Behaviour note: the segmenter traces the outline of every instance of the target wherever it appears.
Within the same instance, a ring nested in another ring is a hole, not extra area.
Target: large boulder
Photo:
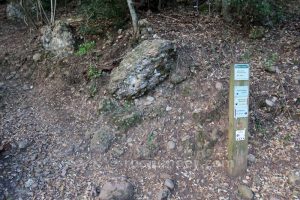
[[[133,198],[134,192],[134,188],[132,184],[127,181],[127,180],[122,178],[118,178],[118,179],[111,180],[105,183],[101,190],[99,198],[101,200],[132,200]]]
[[[44,26],[41,30],[42,36],[41,38],[42,44],[45,49],[46,50],[51,52],[58,56],[67,56],[73,53],[74,51],[74,47],[75,41],[72,34],[68,24],[66,22],[60,21],[56,21],[54,25],[52,26]]]
[[[112,71],[109,86],[109,92],[119,99],[124,98],[130,98],[137,97],[142,95],[148,90],[152,89],[159,83],[165,79],[169,74],[171,69],[175,62],[176,56],[174,44],[171,41],[159,39],[153,40],[145,40],[125,56],[119,66]]]
[[[17,21],[23,20],[24,19],[24,15],[23,10],[20,4],[18,3],[17,3],[12,2],[7,5],[6,10],[7,19]]]

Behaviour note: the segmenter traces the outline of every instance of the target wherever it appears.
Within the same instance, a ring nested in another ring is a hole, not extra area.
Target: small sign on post
[[[249,80],[250,68],[249,64],[236,64],[231,67],[230,85],[229,102],[229,114],[228,151],[228,171],[231,176],[237,176],[241,174],[246,171],[247,167],[248,143],[248,127],[249,105]]]

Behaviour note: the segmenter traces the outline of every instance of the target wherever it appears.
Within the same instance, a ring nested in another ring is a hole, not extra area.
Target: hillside
[[[299,180],[295,181],[300,176],[300,122],[300,86],[300,20],[296,19],[287,21],[267,31],[261,39],[250,39],[248,29],[226,23],[217,15],[204,15],[194,16],[190,10],[165,11],[144,16],[157,36],[175,42],[177,51],[177,62],[169,77],[155,88],[141,97],[129,101],[113,99],[108,92],[111,69],[117,67],[124,55],[134,47],[130,43],[130,26],[119,32],[112,32],[110,37],[93,36],[88,39],[96,41],[95,48],[82,57],[76,54],[63,58],[59,58],[44,52],[40,43],[40,33],[18,23],[7,20],[5,16],[5,5],[0,5],[0,71],[0,199],[97,199],[104,183],[114,177],[126,176],[134,187],[134,199],[156,199],[163,188],[166,179],[171,179],[175,185],[169,199],[241,199],[237,189],[241,185],[247,185],[254,193],[255,199],[300,199],[300,189]],[[234,63],[248,61],[251,66],[250,84],[249,149],[249,165],[246,173],[238,177],[229,177],[226,171],[227,151],[229,69]],[[103,153],[93,149],[93,134],[101,131],[108,132],[115,137],[112,140],[105,138],[107,148]],[[90,66],[95,66],[96,70],[103,70],[100,75],[92,79],[88,77]],[[137,116],[128,124],[121,121],[131,115]],[[32,57],[37,53],[41,53],[41,58],[35,62]]]

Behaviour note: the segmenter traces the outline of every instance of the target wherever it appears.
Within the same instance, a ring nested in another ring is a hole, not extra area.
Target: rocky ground
[[[125,199],[164,199],[203,199],[244,199],[249,198],[262,199],[300,199],[299,110],[300,20],[292,20],[266,32],[261,39],[250,39],[247,31],[224,23],[219,17],[202,15],[196,17],[188,12],[165,12],[158,14],[150,14],[147,19],[157,37],[174,41],[178,52],[177,63],[168,79],[143,96],[132,101],[115,100],[108,95],[110,68],[124,53],[125,49],[130,49],[127,31],[121,31],[112,38],[97,41],[95,50],[84,56],[75,55],[62,59],[46,53],[41,49],[39,33],[21,25],[7,20],[4,15],[4,6],[1,4],[0,29],[0,65],[1,69],[0,82],[0,199],[105,199],[109,189],[114,187],[126,190]],[[226,169],[227,116],[229,69],[232,64],[239,61],[251,61],[250,121],[249,164],[247,171],[244,175],[234,178],[227,176]],[[91,79],[86,77],[90,65],[94,65],[98,69],[105,69],[102,74]]]

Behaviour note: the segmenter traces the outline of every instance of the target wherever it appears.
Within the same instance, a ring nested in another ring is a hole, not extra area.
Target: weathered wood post
[[[228,151],[228,171],[231,176],[237,176],[241,174],[246,171],[247,167],[248,143],[248,126],[249,104],[249,79],[250,69],[249,64],[236,64],[231,67],[230,85],[229,102],[229,114]]]

